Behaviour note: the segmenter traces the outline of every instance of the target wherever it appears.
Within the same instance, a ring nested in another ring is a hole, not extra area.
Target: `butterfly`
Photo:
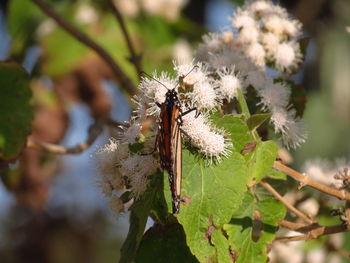
[[[182,170],[182,140],[181,133],[182,133],[189,137],[187,133],[181,128],[183,122],[182,117],[191,112],[198,109],[193,108],[183,112],[181,106],[178,94],[175,88],[169,89],[157,80],[153,79],[169,90],[165,93],[165,101],[162,103],[156,103],[160,110],[158,133],[156,140],[156,146],[159,152],[161,169],[167,171],[172,199],[172,210],[173,214],[178,214],[180,210],[181,192]],[[182,78],[186,77],[192,70],[184,76]],[[196,116],[199,115],[197,111]]]

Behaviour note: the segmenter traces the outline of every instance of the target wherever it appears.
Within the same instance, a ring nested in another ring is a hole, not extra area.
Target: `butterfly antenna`
[[[160,84],[168,90],[169,90],[168,87],[167,87],[162,83],[158,80],[154,78],[154,77],[143,71],[141,71],[141,75],[144,75]]]

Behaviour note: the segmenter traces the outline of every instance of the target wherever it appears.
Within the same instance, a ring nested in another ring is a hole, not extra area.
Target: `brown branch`
[[[88,134],[88,138],[85,142],[81,143],[78,144],[72,147],[66,147],[59,145],[48,143],[35,141],[29,138],[27,143],[27,147],[37,149],[43,150],[51,153],[60,154],[78,154],[88,149],[101,133],[106,122],[106,120],[104,119],[99,119],[95,121],[95,123],[90,126]]]
[[[289,211],[293,212],[293,213],[304,221],[310,224],[316,223],[311,219],[307,216],[292,205],[287,202],[271,185],[266,182],[262,181],[259,183],[266,189],[277,199],[283,203]]]
[[[131,56],[130,60],[133,64],[134,65],[137,72],[139,79],[142,75],[141,58],[141,55],[137,54],[135,50],[132,42],[128,32],[123,18],[120,12],[114,3],[113,0],[109,0],[109,3],[113,14],[116,18],[120,26],[126,42]]]
[[[286,220],[281,220],[278,224],[279,226],[284,227],[297,232],[303,233],[307,233],[317,228],[322,227],[317,223],[315,223],[307,225],[300,223],[291,222]]]
[[[275,161],[273,167],[278,170],[283,172],[300,182],[300,187],[307,185],[317,190],[327,194],[338,198],[342,200],[346,200],[350,201],[350,193],[344,190],[338,190],[334,188],[325,185],[318,182],[314,181],[307,176],[300,173],[290,168],[279,162]]]
[[[282,220],[277,224],[281,227],[287,228],[294,231],[301,232],[303,233],[304,232],[299,230],[302,229],[307,226],[308,225],[306,225],[302,223],[297,223],[285,220]]]
[[[320,236],[333,234],[338,233],[346,232],[350,230],[348,230],[346,225],[337,225],[333,226],[319,226],[315,228],[303,235],[294,236],[286,237],[279,237],[275,239],[275,241],[286,242],[293,241],[297,241],[304,240],[305,241],[319,238]]]
[[[121,68],[114,60],[109,53],[94,41],[87,35],[79,30],[77,28],[70,24],[65,20],[57,13],[47,4],[42,0],[32,0],[32,2],[36,4],[44,13],[56,21],[56,23],[62,27],[65,30],[79,41],[87,46],[96,52],[111,68],[122,87],[126,89],[126,91],[131,95],[137,94],[137,90],[129,77],[125,74]]]

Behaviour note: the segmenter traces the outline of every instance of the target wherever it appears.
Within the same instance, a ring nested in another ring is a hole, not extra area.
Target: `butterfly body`
[[[181,189],[182,169],[182,141],[180,131],[180,126],[182,122],[182,113],[180,104],[176,90],[172,89],[167,91],[166,95],[165,102],[158,105],[160,108],[160,116],[158,140],[158,147],[160,158],[161,168],[168,172],[170,188],[172,197],[172,210],[174,214],[179,214]]]

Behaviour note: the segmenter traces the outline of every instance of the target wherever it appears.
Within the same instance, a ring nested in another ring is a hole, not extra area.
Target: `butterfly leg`
[[[158,142],[159,138],[159,133],[157,133],[155,141],[154,149],[150,152],[148,153],[141,153],[142,156],[150,155],[154,154],[154,153],[157,149]]]

